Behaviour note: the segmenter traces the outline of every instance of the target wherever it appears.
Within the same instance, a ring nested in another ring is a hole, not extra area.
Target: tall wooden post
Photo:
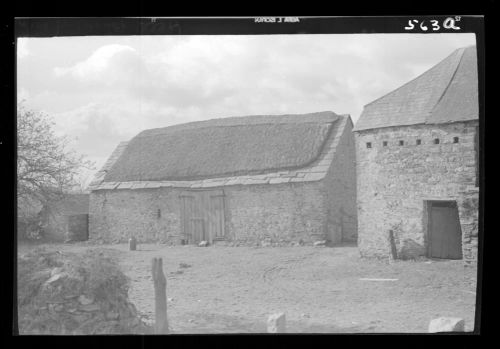
[[[162,258],[152,258],[152,273],[155,291],[155,334],[167,334],[169,333],[167,317],[167,310],[166,287],[166,279],[163,272],[162,265]]]
[[[391,252],[391,258],[394,260],[398,258],[397,254],[397,250],[395,241],[394,232],[393,230],[389,230],[388,233],[388,240]]]

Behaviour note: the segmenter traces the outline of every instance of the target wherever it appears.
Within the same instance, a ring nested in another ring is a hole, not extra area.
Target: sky
[[[128,140],[143,130],[194,121],[233,116],[309,113],[328,110],[340,114],[350,114],[355,124],[361,113],[363,106],[395,89],[426,71],[458,48],[475,44],[475,34],[328,34],[215,36],[96,36],[40,38],[19,38],[17,44],[17,99],[33,110],[43,112],[54,122],[57,134],[66,136],[71,140],[70,147],[95,163],[95,169],[82,171],[79,180],[84,186],[91,180],[93,175],[104,163],[119,142]]]

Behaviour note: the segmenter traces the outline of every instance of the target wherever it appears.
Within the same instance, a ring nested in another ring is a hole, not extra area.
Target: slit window
[[[416,141],[416,145],[421,145],[421,139],[417,139]]]
[[[157,217],[158,219],[161,218],[161,211],[159,208],[157,211]]]
[[[453,143],[459,143],[459,137],[454,137],[453,139]]]
[[[400,140],[399,143],[400,146],[403,146],[404,145],[404,141],[402,140]]]
[[[383,145],[385,148],[388,144],[388,142],[387,141],[383,141]]]
[[[372,148],[372,143],[371,142],[367,142],[366,145],[367,148]]]
[[[439,138],[435,138],[437,139],[434,139],[434,144],[439,144],[440,142]]]

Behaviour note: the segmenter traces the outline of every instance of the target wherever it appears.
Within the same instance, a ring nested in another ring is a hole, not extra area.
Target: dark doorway
[[[454,259],[462,259],[462,235],[457,206],[455,201],[428,201],[428,215],[429,219],[428,226],[428,239],[429,245],[428,254],[431,258]]]
[[[78,214],[76,215],[71,215],[67,216],[67,229],[66,236],[68,240],[75,241],[85,241],[89,239],[88,228],[89,214]]]

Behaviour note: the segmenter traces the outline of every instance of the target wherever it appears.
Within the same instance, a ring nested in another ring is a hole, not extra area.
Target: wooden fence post
[[[162,258],[152,258],[152,273],[155,291],[155,334],[167,334],[169,333],[167,317],[167,310],[166,287],[166,279],[163,272],[162,265]]]
[[[394,260],[398,258],[397,254],[397,250],[395,240],[394,232],[393,230],[389,230],[388,233],[388,240],[391,252],[391,256],[392,260]]]

